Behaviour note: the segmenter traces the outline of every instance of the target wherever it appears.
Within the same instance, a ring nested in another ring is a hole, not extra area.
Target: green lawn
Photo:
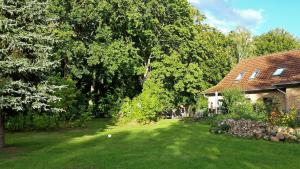
[[[208,132],[209,126],[204,124],[192,122],[185,122],[174,120],[163,120],[155,124],[144,126],[131,125],[123,126],[114,126],[107,120],[96,120],[89,123],[89,128],[80,130],[68,130],[52,132],[41,132],[11,133],[7,134],[7,143],[11,147],[0,153],[0,168],[3,169],[7,168],[11,169],[16,168],[49,168],[53,169],[64,168],[124,168],[133,169],[138,168],[142,169],[151,168],[155,169],[160,168],[181,168],[185,169],[196,168],[235,168],[239,169],[244,168],[299,168],[300,164],[300,145],[296,144],[278,143],[263,141],[240,139],[222,135],[215,135]],[[113,134],[111,138],[106,137],[109,134]]]

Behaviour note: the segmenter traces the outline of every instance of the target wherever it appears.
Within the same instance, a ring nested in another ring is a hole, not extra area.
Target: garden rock
[[[275,142],[279,142],[279,138],[275,136],[271,136],[270,139],[271,141]]]
[[[235,136],[241,137],[252,138],[268,140],[276,142],[283,141],[296,142],[300,142],[300,128],[296,128],[282,127],[274,126],[268,123],[264,122],[258,122],[250,120],[243,119],[237,120],[231,119],[227,119],[218,123],[217,128],[218,129],[213,131],[216,133],[224,133]]]
[[[285,135],[284,135],[281,133],[277,133],[276,138],[281,141],[283,141],[285,139]]]

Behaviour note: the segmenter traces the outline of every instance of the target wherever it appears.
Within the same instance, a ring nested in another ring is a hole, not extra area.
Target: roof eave
[[[242,91],[247,93],[256,92],[266,91],[271,90],[275,90],[279,88],[289,87],[296,86],[300,86],[300,81],[296,81],[294,82],[289,82],[281,83],[273,84],[272,87],[264,88],[254,89],[242,90]],[[204,92],[206,91],[202,92],[203,94],[210,95],[215,95],[216,90],[215,92]],[[221,91],[217,91],[218,93],[222,93]]]
[[[281,83],[273,84],[272,86],[278,87],[283,86],[283,87],[286,86],[293,86],[297,85],[295,86],[300,85],[300,81],[295,81],[293,82],[289,82]]]

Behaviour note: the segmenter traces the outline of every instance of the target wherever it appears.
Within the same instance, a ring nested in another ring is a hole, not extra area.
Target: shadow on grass
[[[221,135],[214,135],[208,132],[209,126],[204,124],[190,121],[164,120],[155,124],[143,126],[112,126],[107,123],[103,124],[92,123],[88,131],[68,132],[58,136],[66,138],[55,139],[51,142],[41,139],[40,132],[34,142],[45,146],[37,148],[26,154],[20,155],[20,157],[3,161],[3,158],[0,162],[0,168],[27,168],[25,166],[36,168],[142,168],[231,168],[296,168],[299,166],[300,152],[300,146],[293,144],[281,144],[262,141],[239,139]],[[15,145],[29,146],[21,141]],[[112,135],[112,138],[107,137],[108,133]]]
[[[95,120],[88,122],[87,128],[79,128],[61,129],[49,131],[42,131],[20,132],[6,132],[6,146],[0,154],[0,158],[9,155],[13,155],[24,152],[39,149],[41,149],[45,147],[54,146],[61,143],[65,142],[71,138],[76,137],[80,137],[88,135],[94,135],[98,132],[104,131],[108,128],[115,126],[110,119],[104,119],[100,120]]]

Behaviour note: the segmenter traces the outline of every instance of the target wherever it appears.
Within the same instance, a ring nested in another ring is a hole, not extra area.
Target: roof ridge
[[[296,52],[300,52],[300,49],[295,49],[291,50],[285,51],[275,53],[267,54],[254,57],[250,58],[242,59],[241,62],[244,61],[254,60],[268,57],[274,57],[285,54]]]

